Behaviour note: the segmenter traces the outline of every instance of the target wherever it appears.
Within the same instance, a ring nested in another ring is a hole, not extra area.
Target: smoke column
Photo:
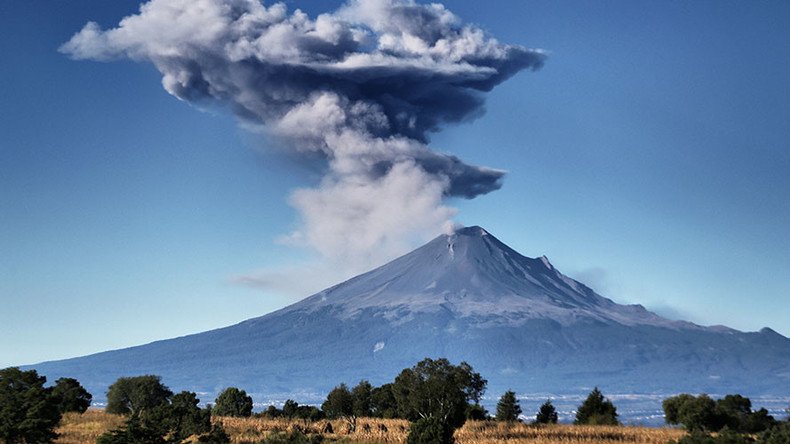
[[[289,202],[300,212],[299,228],[288,236],[291,241],[313,247],[327,257],[342,260],[362,255],[385,256],[400,252],[414,236],[436,232],[448,224],[456,211],[443,203],[447,197],[473,198],[500,188],[504,171],[468,164],[454,156],[428,148],[429,134],[442,126],[474,118],[483,113],[483,94],[522,69],[538,69],[546,58],[541,51],[502,44],[475,26],[464,24],[441,4],[422,5],[408,0],[353,0],[334,12],[311,18],[299,10],[289,13],[283,4],[265,5],[255,0],[153,0],[141,5],[139,13],[124,18],[115,28],[104,30],[91,21],[59,49],[75,59],[109,60],[123,58],[152,63],[161,73],[164,89],[175,97],[200,106],[218,104],[229,107],[244,124],[258,128],[298,155],[325,160],[325,174],[317,186],[293,190]]]

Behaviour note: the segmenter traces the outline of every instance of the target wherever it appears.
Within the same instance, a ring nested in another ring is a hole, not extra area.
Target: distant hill
[[[489,381],[489,394],[497,396],[509,388],[521,393],[580,395],[597,385],[607,393],[670,394],[681,392],[738,393],[790,398],[790,339],[766,328],[758,332],[743,332],[724,327],[708,327],[664,318],[638,305],[619,305],[559,272],[546,258],[523,257],[480,227],[469,227],[439,237],[388,264],[320,292],[283,309],[224,328],[129,348],[29,366],[52,378],[66,376],[77,377],[99,400],[114,379],[125,375],[158,374],[171,389],[199,391],[207,401],[226,386],[238,386],[256,395],[256,400],[290,396],[300,400],[317,399],[339,382],[355,383],[364,378],[377,385],[392,380],[400,370],[426,357],[448,357],[452,362],[467,361]]]

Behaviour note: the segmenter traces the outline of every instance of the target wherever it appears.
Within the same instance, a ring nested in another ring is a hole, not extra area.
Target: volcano
[[[140,346],[30,366],[51,379],[63,376],[77,377],[98,399],[119,376],[158,374],[170,388],[214,395],[229,385],[244,388],[257,399],[321,397],[336,384],[369,379],[374,385],[389,382],[403,369],[426,357],[445,357],[456,363],[466,361],[489,380],[489,393],[498,394],[510,388],[520,393],[580,394],[597,385],[612,393],[654,394],[735,392],[750,395],[790,396],[790,340],[766,327],[758,332],[743,332],[722,326],[708,327],[664,318],[638,305],[620,305],[559,272],[546,257],[528,258],[515,251],[477,225],[437,237],[425,245],[378,268],[320,292],[283,309],[224,328]]]

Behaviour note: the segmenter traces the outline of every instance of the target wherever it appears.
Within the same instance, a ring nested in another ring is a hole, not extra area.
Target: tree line
[[[452,443],[454,431],[469,420],[519,421],[523,412],[515,392],[508,390],[500,397],[493,416],[480,404],[488,382],[465,361],[453,366],[448,360],[426,358],[412,367],[403,369],[392,382],[376,387],[364,379],[351,388],[343,382],[332,389],[321,406],[301,405],[289,398],[281,408],[272,405],[254,416],[274,418],[282,417],[313,422],[325,419],[342,419],[347,433],[356,430],[358,418],[367,417],[407,419],[410,423],[408,443]],[[97,444],[156,444],[183,443],[187,438],[196,439],[198,443],[223,444],[231,441],[220,423],[212,423],[211,416],[249,417],[253,415],[253,400],[245,391],[236,387],[225,388],[212,403],[201,409],[196,393],[186,391],[174,394],[155,374],[120,378],[108,388],[106,412],[126,416],[123,425],[100,436]],[[34,370],[22,371],[17,368],[0,369],[0,440],[7,444],[52,442],[57,436],[54,430],[65,412],[85,412],[93,397],[74,378],[60,378],[50,387],[45,387],[46,379]],[[681,394],[663,400],[663,408],[667,424],[684,426],[690,433],[677,444],[738,444],[755,442],[763,444],[790,443],[790,428],[787,421],[778,422],[764,409],[753,411],[750,400],[740,395],[731,395],[715,400],[706,395]],[[576,409],[574,425],[619,425],[617,409],[596,386]],[[533,424],[553,424],[558,422],[558,413],[548,399],[536,413]],[[333,433],[332,423],[326,421],[324,433]]]

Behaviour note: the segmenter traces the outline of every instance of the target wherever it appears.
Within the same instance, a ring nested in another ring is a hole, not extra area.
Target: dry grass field
[[[533,426],[519,423],[509,424],[492,422],[470,421],[454,435],[458,444],[489,444],[505,442],[519,444],[533,443],[538,444],[560,443],[565,444],[612,444],[617,443],[664,444],[685,434],[682,430],[662,428],[558,425],[554,426]],[[295,430],[308,434],[320,434],[329,441],[342,441],[348,443],[405,443],[408,430],[408,422],[400,420],[360,419],[355,432],[350,432],[346,422],[341,420],[328,421],[324,420],[312,423],[299,420],[248,418],[215,418],[216,422],[221,422],[234,443],[257,443],[274,434],[291,432]],[[71,414],[65,416],[58,431],[61,435],[57,442],[61,444],[72,444],[93,443],[100,434],[121,424],[123,419],[115,415],[107,414],[100,410],[90,410],[83,415]],[[326,427],[331,423],[331,431]]]
[[[60,444],[72,444],[95,443],[98,436],[111,429],[119,427],[124,421],[123,417],[106,413],[102,410],[96,409],[90,409],[83,414],[73,413],[67,413],[63,416],[60,426],[57,430],[60,436],[56,442]]]

